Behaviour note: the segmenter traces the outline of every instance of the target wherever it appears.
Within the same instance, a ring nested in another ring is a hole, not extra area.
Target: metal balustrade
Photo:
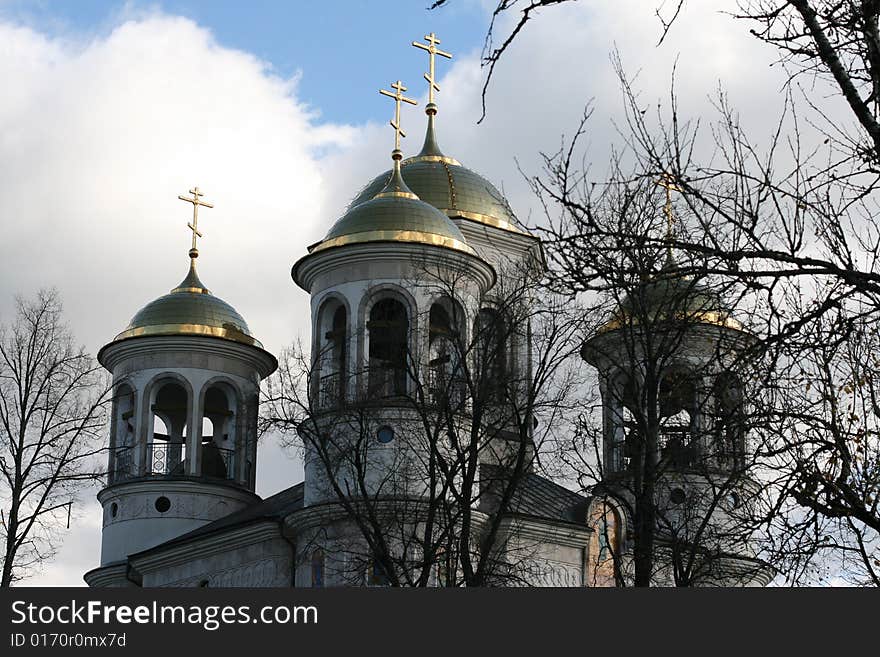
[[[210,478],[225,479],[230,480],[235,478],[235,452],[231,449],[221,448],[216,446],[212,443],[206,443],[202,445],[202,476]]]
[[[407,374],[405,369],[401,367],[385,366],[375,366],[368,369],[368,387],[367,392],[368,396],[368,400],[372,400],[405,395],[406,389]]]
[[[108,479],[110,484],[116,483],[128,480],[136,477],[137,473],[135,468],[134,453],[134,448],[130,446],[117,447],[113,452],[113,465],[108,474]]]
[[[465,382],[459,379],[451,379],[445,367],[429,367],[427,371],[426,401],[430,404],[437,406],[446,406],[454,410],[459,408],[463,405],[465,398]]]
[[[321,409],[335,408],[340,406],[343,401],[342,378],[339,372],[323,376],[320,379],[318,404]]]
[[[147,442],[147,452],[145,476],[157,476],[180,475],[184,474],[185,443],[180,443],[165,441]]]

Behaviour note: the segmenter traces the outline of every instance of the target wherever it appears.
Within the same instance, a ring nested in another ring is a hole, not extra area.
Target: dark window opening
[[[744,397],[740,381],[734,374],[724,373],[716,380],[714,388],[715,408],[715,429],[714,433],[715,453],[720,465],[728,468],[741,467],[744,458],[745,446],[745,424]]]
[[[311,586],[317,588],[324,587],[324,578],[325,558],[322,550],[317,550],[312,554],[311,563]]]
[[[153,417],[151,440],[147,443],[147,475],[158,476],[168,475],[172,476],[183,475],[186,471],[186,444],[189,397],[185,388],[178,383],[171,382],[163,384],[156,394],[152,407]]]
[[[447,405],[453,409],[461,405],[465,399],[464,379],[456,343],[458,332],[443,302],[436,302],[431,307],[429,317],[429,356],[427,376],[427,402],[439,405]]]
[[[406,310],[402,303],[393,299],[384,299],[377,302],[372,308],[367,326],[369,333],[369,394],[371,398],[379,398],[406,394],[406,371],[408,352],[408,339],[409,325]]]
[[[480,387],[485,390],[489,398],[502,398],[507,380],[507,362],[508,356],[506,323],[500,313],[494,309],[484,308],[479,311],[477,322],[477,345],[478,367],[481,374]]]
[[[320,358],[320,378],[319,401],[320,406],[324,408],[332,408],[338,406],[344,399],[344,392],[347,379],[347,316],[345,307],[340,305],[334,310],[329,330],[324,332]],[[321,321],[324,326],[324,320],[322,315]]]
[[[205,477],[224,479],[235,479],[235,467],[234,412],[227,394],[220,386],[210,386],[204,396],[203,431],[201,449],[201,475]]]

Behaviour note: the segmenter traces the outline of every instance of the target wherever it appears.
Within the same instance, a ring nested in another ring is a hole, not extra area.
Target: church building
[[[729,363],[750,338],[719,298],[698,281],[666,275],[647,283],[638,303],[624,299],[614,317],[584,343],[581,355],[598,372],[602,394],[604,479],[584,495],[538,473],[529,384],[535,366],[528,306],[546,266],[540,240],[522,227],[496,186],[439,149],[434,57],[448,57],[433,33],[414,45],[429,54],[427,128],[421,152],[406,159],[401,150],[401,104],[413,104],[400,80],[381,92],[396,103],[391,168],[368,182],[322,239],[292,265],[292,280],[311,299],[311,365],[302,393],[290,407],[303,446],[305,479],[263,500],[255,491],[260,400],[278,366],[237,311],[203,284],[196,270],[199,208],[210,208],[198,186],[179,198],[194,205],[189,270],[181,283],[137,312],[125,329],[99,351],[98,360],[112,375],[114,388],[107,480],[98,497],[104,511],[100,565],[84,575],[94,587],[305,587],[410,585],[455,586],[476,580],[487,586],[615,586],[629,571],[632,551],[634,463],[627,413],[639,356],[625,343],[647,297],[653,318],[688,315],[690,336],[679,342],[666,380],[675,384],[664,413],[677,419],[662,436],[663,479],[658,483],[659,505],[687,525],[699,516],[718,528],[730,523],[748,481],[731,484],[729,474],[747,451],[747,435],[730,429],[723,450],[715,445],[713,419],[701,411],[707,395],[723,404],[737,394],[736,384],[700,366],[723,352]],[[727,544],[719,538],[701,583],[709,585],[764,585],[770,576],[745,543]],[[669,568],[658,568],[658,584],[675,583]],[[696,460],[712,462],[711,475],[696,472]],[[705,507],[706,490],[724,493]],[[658,527],[658,544],[673,538]],[[464,562],[475,566],[466,576],[460,571]]]

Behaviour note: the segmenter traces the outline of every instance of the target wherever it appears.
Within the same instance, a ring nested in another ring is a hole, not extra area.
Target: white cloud
[[[246,53],[221,47],[208,32],[187,20],[158,14],[123,23],[105,35],[85,43],[51,39],[28,28],[0,24],[0,76],[8,81],[0,100],[0,221],[0,313],[8,318],[13,294],[51,285],[60,288],[74,333],[93,353],[122,329],[141,306],[173,288],[187,273],[190,207],[176,197],[198,183],[216,208],[200,212],[201,244],[200,273],[205,284],[239,310],[268,349],[276,352],[299,332],[308,332],[308,299],[290,281],[290,265],[324,229],[325,180],[316,154],[349,143],[354,132],[346,126],[320,125],[297,100],[295,81],[276,78],[269,65]],[[83,521],[75,523],[56,562],[31,583],[79,584],[86,565],[94,568],[99,556],[100,513],[90,494]],[[277,449],[267,443],[259,460],[275,464],[261,479],[261,492],[273,492],[302,477],[298,464],[278,458]]]

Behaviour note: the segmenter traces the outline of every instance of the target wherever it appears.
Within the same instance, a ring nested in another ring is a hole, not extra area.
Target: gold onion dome
[[[516,220],[505,199],[493,184],[473,171],[463,166],[456,160],[443,154],[437,143],[434,124],[437,106],[432,103],[427,106],[428,124],[424,144],[418,155],[404,160],[401,164],[401,173],[406,185],[422,200],[449,217],[460,217],[515,232],[524,232],[517,228]],[[384,172],[367,184],[348,207],[348,212],[371,200],[383,188],[394,174],[394,170]]]
[[[135,337],[148,336],[188,335],[215,337],[263,348],[261,343],[253,337],[245,321],[237,311],[226,302],[210,293],[197,276],[194,257],[191,261],[189,272],[183,281],[169,293],[149,303],[134,315],[125,330],[116,336],[114,342]]]
[[[459,229],[448,216],[432,205],[423,201],[408,186],[401,174],[401,152],[395,149],[393,155],[394,165],[390,173],[361,202],[351,205],[344,215],[335,223],[322,241],[310,248],[311,253],[333,247],[365,242],[412,242],[442,247],[474,255],[474,250],[470,247]]]
[[[655,321],[672,320],[700,324],[713,324],[743,331],[743,324],[732,317],[730,308],[724,303],[721,293],[700,280],[677,272],[678,266],[670,252],[664,265],[657,274],[644,281],[622,299],[611,320],[600,328],[600,332],[613,330],[629,323],[638,324],[640,317]]]

